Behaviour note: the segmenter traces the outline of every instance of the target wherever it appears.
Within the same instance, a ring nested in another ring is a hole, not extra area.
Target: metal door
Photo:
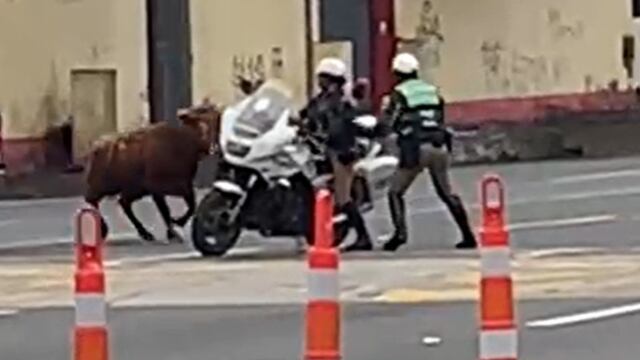
[[[176,112],[178,108],[192,105],[191,93],[192,75],[191,42],[189,12],[189,0],[147,0],[149,63],[149,86],[151,113],[151,122],[162,121],[168,121],[177,124]]]
[[[351,41],[353,45],[354,52],[353,57],[355,66],[354,73],[356,77],[370,77],[370,13],[369,0],[319,0],[320,8],[320,42]]]

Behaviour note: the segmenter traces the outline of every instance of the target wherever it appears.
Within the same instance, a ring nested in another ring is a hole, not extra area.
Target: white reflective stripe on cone
[[[486,330],[481,332],[480,337],[480,359],[517,359],[517,332],[514,328],[513,330],[492,330],[490,331]]]
[[[510,250],[506,247],[491,247],[487,248],[482,248],[480,252],[481,258],[481,272],[483,277],[501,277],[510,276],[511,272],[510,255]]]
[[[106,326],[106,303],[103,294],[76,294],[75,299],[75,313],[76,325],[81,326]]]
[[[333,270],[319,269],[311,269],[308,273],[308,293],[309,299],[316,300],[337,300],[339,295],[339,287],[337,271]]]
[[[80,234],[81,236],[80,240],[83,245],[96,247],[98,239],[97,238],[98,235],[96,231],[97,227],[97,221],[98,221],[92,212],[88,212],[86,213],[82,213],[80,220]]]

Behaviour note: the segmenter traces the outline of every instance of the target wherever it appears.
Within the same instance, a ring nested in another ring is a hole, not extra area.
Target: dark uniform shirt
[[[360,134],[358,127],[353,121],[357,114],[356,109],[352,103],[344,97],[343,92],[323,92],[312,98],[308,104],[300,113],[301,119],[307,119],[306,126],[308,130],[311,134],[323,139],[328,148],[337,153],[346,153],[354,150],[356,140],[356,136]]]

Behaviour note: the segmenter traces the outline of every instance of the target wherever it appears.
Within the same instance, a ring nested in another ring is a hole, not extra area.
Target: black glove
[[[454,137],[453,132],[451,129],[446,129],[445,134],[445,144],[448,152],[452,153],[452,149],[453,137]]]

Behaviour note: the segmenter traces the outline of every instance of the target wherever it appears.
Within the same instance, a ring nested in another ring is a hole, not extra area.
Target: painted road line
[[[579,175],[566,176],[548,180],[549,183],[554,184],[573,184],[583,182],[595,181],[618,178],[631,177],[640,177],[640,169],[628,169],[624,170],[614,171],[600,172],[590,173]]]
[[[535,221],[515,223],[510,224],[507,228],[512,231],[538,229],[553,228],[586,225],[591,225],[603,223],[607,223],[616,221],[617,217],[616,215],[609,214],[607,215],[603,215],[579,217],[571,218]]]
[[[171,261],[198,259],[204,259],[200,253],[195,251],[188,251],[186,252],[176,252],[165,254],[136,257],[131,257],[115,260],[105,261],[105,267],[118,267],[126,265],[137,265]],[[229,253],[229,257],[238,256],[245,256],[258,254],[264,249],[260,247],[247,247],[243,248],[232,249]]]
[[[16,315],[19,313],[18,310],[2,309],[0,309],[0,318],[2,318],[11,317]]]
[[[27,249],[50,246],[72,244],[74,238],[70,235],[68,236],[34,239],[29,239],[0,244],[0,251]],[[120,242],[140,237],[136,232],[123,232],[121,233],[116,233],[110,236],[109,237],[108,242]]]
[[[615,317],[632,314],[640,312],[640,303],[636,303],[627,305],[605,309],[585,312],[581,313],[538,320],[527,322],[526,326],[530,328],[551,328],[572,325]]]
[[[533,259],[538,259],[547,257],[564,256],[568,256],[587,255],[604,253],[606,251],[602,248],[592,247],[570,248],[571,247],[559,247],[557,248],[549,249],[535,250],[531,251],[526,257]]]
[[[619,220],[619,216],[612,214],[605,214],[601,215],[597,215],[560,219],[555,219],[531,221],[513,223],[508,226],[509,230],[514,231],[555,228],[578,226],[602,224],[614,222]],[[409,215],[416,215],[416,211],[414,213]],[[383,219],[383,216],[378,218]],[[421,212],[419,213],[423,214],[425,213]]]
[[[82,198],[76,197],[63,198],[58,198],[36,199],[14,200],[4,200],[0,201],[0,209],[14,208],[19,207],[37,207],[49,205],[57,205],[78,204],[79,207],[83,202]]]
[[[72,197],[64,197],[24,199],[20,200],[0,200],[0,209],[5,209],[19,207],[35,207],[51,205],[74,205],[74,207],[80,206],[84,203],[84,199],[81,197],[76,196]],[[209,191],[205,189],[196,189],[196,196],[199,198],[205,195]],[[141,203],[153,205],[152,199],[146,198],[139,201]],[[169,198],[169,202],[172,203],[172,198]]]
[[[13,242],[5,243],[0,244],[0,250],[14,250],[34,248],[40,247],[57,245],[70,244],[72,241],[71,237],[56,237],[52,238],[31,240],[25,240],[17,242]]]
[[[574,193],[566,193],[559,195],[555,195],[548,197],[522,198],[514,198],[509,202],[509,206],[547,203],[564,202],[569,201],[586,200],[600,198],[626,196],[635,196],[640,195],[640,187],[630,187],[620,189],[595,191]],[[412,211],[408,211],[408,216],[413,217],[446,211],[444,204],[440,204],[432,206],[414,208]],[[478,209],[481,207],[476,202],[470,205],[470,209]],[[376,220],[389,218],[386,216],[374,216]]]
[[[442,343],[442,339],[440,337],[428,336],[427,336],[422,339],[422,344],[429,347],[437,346],[441,344]]]
[[[125,265],[130,265],[152,263],[169,261],[184,260],[201,257],[199,253],[195,252],[182,252],[178,253],[172,253],[159,255],[138,257],[131,257],[115,260],[106,261],[105,264],[106,267],[117,267]]]
[[[635,196],[640,195],[640,187],[628,187],[619,189],[594,191],[573,193],[566,193],[544,197],[539,196],[530,198],[514,198],[509,202],[510,206],[546,203],[564,202],[568,201],[585,200],[610,197],[629,196]],[[408,216],[412,217],[446,211],[444,204],[438,204],[438,205],[423,207],[422,208],[418,207],[408,212]],[[478,209],[481,207],[476,202],[470,205],[470,209]],[[376,216],[375,219],[388,219],[384,216]]]

